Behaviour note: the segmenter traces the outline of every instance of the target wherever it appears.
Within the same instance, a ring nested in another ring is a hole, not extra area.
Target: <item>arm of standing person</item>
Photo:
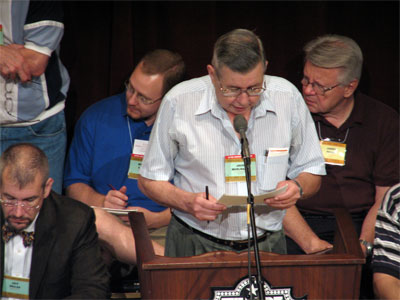
[[[12,45],[0,46],[0,72],[2,76],[8,79],[16,80],[18,79],[23,83],[31,80],[32,76],[38,76],[42,75],[45,71],[49,60],[49,56],[30,49],[26,49],[23,45],[11,44]]]
[[[296,206],[294,205],[288,207],[283,221],[283,225],[286,235],[293,239],[302,249],[305,253],[309,254],[329,249],[333,247],[330,243],[320,239],[312,230],[305,221],[299,212]],[[302,173],[295,179],[302,188],[303,194],[300,198],[300,188],[291,180],[282,182],[277,185],[279,187],[287,183],[288,185],[288,191],[280,196],[288,198],[289,203],[294,201],[295,203],[300,199],[305,199],[315,194],[319,190],[321,182],[321,178],[320,176],[307,173]],[[284,196],[287,192],[288,196]]]
[[[26,62],[24,57],[18,50],[19,48],[23,48],[23,45],[14,45],[16,46],[8,45],[0,45],[0,74],[6,79],[16,80],[17,76],[23,83],[31,79],[31,72]]]
[[[45,71],[48,64],[49,58],[49,56],[39,52],[29,49],[23,47],[18,50],[24,58],[25,63],[26,63],[30,71],[30,75],[33,76],[38,76],[42,75]]]
[[[312,174],[310,173],[304,172],[300,173],[298,177],[292,180],[288,180],[282,181],[277,184],[277,189],[282,187],[288,185],[287,190],[283,193],[273,198],[265,199],[265,203],[270,206],[275,208],[282,209],[286,209],[293,206],[300,198],[304,199],[309,197],[315,194],[319,190],[321,182],[321,176]]]
[[[295,205],[286,210],[287,211],[283,221],[283,225],[285,234],[296,242],[306,254],[310,254],[322,251],[333,248],[333,245],[319,238],[313,231],[309,226],[302,216]]]

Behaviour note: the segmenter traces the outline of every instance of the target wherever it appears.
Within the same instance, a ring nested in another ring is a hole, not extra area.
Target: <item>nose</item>
[[[247,90],[241,90],[241,92],[237,97],[238,102],[242,105],[246,105],[249,104],[250,100],[250,98],[248,94],[247,95]]]
[[[308,85],[304,85],[302,86],[303,92],[304,94],[309,95],[314,95],[316,94],[311,83],[306,84]]]
[[[20,205],[22,204],[21,202],[17,202],[17,206],[16,204],[14,211],[15,209],[15,215],[16,217],[20,217],[24,215],[24,208]]]

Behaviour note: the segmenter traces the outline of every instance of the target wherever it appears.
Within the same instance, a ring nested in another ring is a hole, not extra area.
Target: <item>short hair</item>
[[[3,176],[6,169],[8,172],[8,179],[12,180],[12,182],[18,184],[19,188],[21,189],[31,183],[33,183],[39,174],[42,178],[42,187],[44,188],[48,178],[49,178],[49,167],[48,160],[44,152],[34,145],[27,143],[20,143],[11,146],[2,153],[0,157],[0,188],[3,184]]]
[[[351,38],[339,35],[332,35],[328,34],[319,37],[307,43],[304,48],[305,56],[305,60],[310,62],[317,67],[326,68],[341,68],[342,70],[339,74],[338,81],[343,84],[347,84],[355,79],[359,80],[361,76],[363,60],[363,55],[361,50],[357,43],[353,40]]]
[[[142,70],[144,73],[149,75],[160,74],[164,75],[163,88],[163,95],[171,89],[175,85],[182,81],[184,77],[185,73],[185,65],[182,56],[178,53],[163,49],[157,49],[147,53],[141,60],[138,64],[142,63]]]
[[[225,66],[232,70],[243,74],[248,72],[255,68],[259,62],[265,63],[265,57],[263,45],[259,37],[251,31],[246,29],[235,29],[221,36],[215,43],[213,53],[212,64],[216,70],[218,76],[218,70]]]

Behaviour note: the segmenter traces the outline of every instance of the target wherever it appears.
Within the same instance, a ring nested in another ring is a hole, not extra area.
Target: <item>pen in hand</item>
[[[205,187],[206,199],[209,200],[209,191],[208,186]],[[209,224],[209,221],[206,222]]]
[[[117,190],[114,186],[108,183],[107,185],[113,190]],[[128,206],[128,203],[126,203],[125,208],[129,207]]]

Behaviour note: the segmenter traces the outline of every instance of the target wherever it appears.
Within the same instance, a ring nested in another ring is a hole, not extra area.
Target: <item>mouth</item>
[[[311,98],[308,97],[304,97],[304,99],[307,105],[310,104],[314,104],[317,102]]]
[[[16,225],[24,225],[29,224],[30,220],[26,218],[20,218],[10,217],[7,219],[8,223]]]
[[[233,106],[234,110],[237,111],[241,112],[246,110],[246,108],[245,107],[241,107]]]

